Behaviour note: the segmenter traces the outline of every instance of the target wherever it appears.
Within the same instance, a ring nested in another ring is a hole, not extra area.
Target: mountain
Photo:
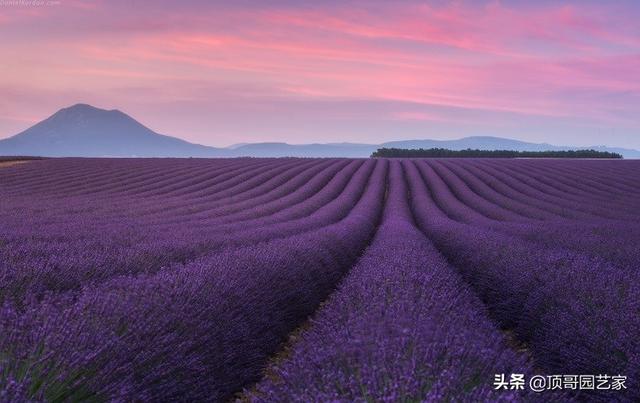
[[[295,145],[284,143],[240,143],[223,149],[191,143],[177,138],[156,133],[119,110],[104,110],[85,104],[78,104],[61,110],[45,120],[14,136],[0,141],[0,155],[25,155],[58,157],[65,156],[88,157],[284,157],[367,157],[378,148],[445,148],[455,150],[467,149],[533,151],[590,149],[620,153],[626,158],[640,159],[640,151],[602,146],[584,147],[558,146],[547,144],[538,144],[503,138],[486,136],[476,136],[453,140],[409,140],[388,142],[380,144],[346,143],[306,144]]]
[[[195,144],[173,137],[158,134],[138,122],[126,114],[118,110],[104,110],[85,104],[79,104],[60,110],[48,118],[12,137],[0,141],[0,155],[32,155],[56,157],[67,156],[98,157],[102,156],[121,157],[137,156],[141,157],[160,156],[185,157],[191,156],[208,157],[218,155],[218,150],[212,147]]]

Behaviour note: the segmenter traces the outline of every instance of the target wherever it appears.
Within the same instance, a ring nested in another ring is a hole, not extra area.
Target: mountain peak
[[[78,103],[61,109],[57,112],[60,113],[60,112],[67,113],[111,113],[116,112],[123,113],[116,109],[109,110],[96,107],[89,104],[83,103]]]
[[[83,103],[78,103],[63,109],[91,109],[93,110],[100,109],[89,104]]]
[[[95,107],[85,103],[79,103],[59,110],[41,123],[47,123],[54,126],[58,129],[63,129],[68,131],[74,127],[87,129],[92,126],[99,125],[104,125],[123,124],[123,118],[129,117],[115,110],[107,110]]]

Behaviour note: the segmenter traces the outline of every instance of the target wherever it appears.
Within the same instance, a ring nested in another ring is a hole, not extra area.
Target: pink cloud
[[[396,120],[405,121],[427,121],[434,122],[432,121],[443,122],[450,122],[452,118],[445,118],[434,113],[421,112],[415,111],[401,111],[397,112],[393,112],[391,115],[391,118]]]
[[[602,124],[629,123],[627,117],[639,111],[631,94],[640,90],[639,30],[633,21],[639,17],[636,11],[583,2],[514,4],[506,2],[396,3],[372,2],[355,6],[347,2],[329,5],[241,7],[226,4],[185,6],[168,1],[152,6],[128,2],[69,2],[57,7],[15,10],[0,16],[0,25],[6,35],[0,36],[0,47],[8,56],[0,67],[0,88],[9,84],[58,93],[72,93],[80,87],[90,98],[114,105],[138,105],[143,97],[128,89],[145,88],[155,95],[149,102],[219,102],[225,97],[252,100],[291,98],[309,100],[367,100],[373,102],[399,102],[573,120],[600,119]],[[418,123],[451,122],[450,116],[399,109],[385,114],[391,120],[403,120]],[[218,87],[225,82],[230,92],[203,94],[197,90],[197,85]],[[14,113],[30,116],[25,109]],[[16,115],[0,110],[0,116]],[[206,117],[201,132],[206,130]]]

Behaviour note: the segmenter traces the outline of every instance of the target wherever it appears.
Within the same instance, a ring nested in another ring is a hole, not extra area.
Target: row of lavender
[[[125,188],[131,179],[117,179],[122,187],[116,194],[89,193],[85,196],[61,196],[52,199],[43,190],[44,199],[28,202],[21,198],[14,205],[3,206],[4,240],[1,301],[7,297],[20,301],[27,294],[41,295],[47,292],[61,292],[79,289],[87,283],[99,282],[117,275],[153,272],[172,262],[187,262],[202,254],[234,245],[242,245],[307,231],[343,218],[360,194],[373,168],[373,163],[338,161],[312,162],[289,161],[283,168],[277,160],[268,164],[270,178],[287,181],[274,185],[259,173],[264,162],[257,167],[240,167],[242,171],[254,176],[269,186],[246,187],[247,178],[232,170],[241,180],[229,175],[226,167],[222,167],[224,178],[217,178],[224,186],[213,185],[187,193],[169,206],[172,199],[141,193],[141,186],[132,192]],[[189,209],[198,201],[209,203],[207,216],[202,216],[202,210],[181,216],[181,209]],[[190,172],[171,179],[178,183],[189,179]],[[148,180],[164,182],[152,171]],[[256,198],[259,204],[247,207],[247,201],[253,203]],[[54,183],[49,188],[57,192],[58,184]],[[193,221],[193,214],[198,214],[197,220]]]
[[[311,322],[310,326],[291,347],[289,357],[269,369],[268,376],[249,393],[251,399],[257,401],[401,401],[457,401],[464,398],[470,401],[510,401],[523,396],[516,391],[493,391],[489,374],[508,373],[532,374],[533,370],[525,355],[511,350],[506,339],[492,323],[479,300],[416,226],[407,195],[407,187],[400,163],[393,160],[389,178],[389,192],[381,224],[371,245],[337,290]]]
[[[0,328],[0,377],[6,397],[57,400],[91,397],[154,400],[164,397],[223,400],[260,377],[262,368],[291,331],[301,324],[349,273],[286,359],[252,392],[255,399],[450,399],[489,400],[529,397],[491,390],[492,373],[547,371],[616,371],[637,377],[638,353],[632,335],[638,331],[637,248],[638,230],[638,167],[634,162],[488,161],[404,161],[388,169],[386,161],[286,160],[75,160],[37,161],[0,172],[1,219],[0,246],[0,299],[4,302]],[[528,352],[513,353],[500,330],[508,330]],[[637,392],[605,394],[604,398],[636,398]],[[382,226],[375,227],[383,207]]]
[[[318,165],[324,167],[291,191],[263,203],[243,220],[232,221],[236,231],[216,220],[223,215],[215,215],[208,221],[209,231],[181,229],[193,236],[192,241],[178,246],[185,248],[194,242],[207,243],[186,262],[176,261],[162,245],[166,238],[151,238],[159,247],[154,250],[163,261],[147,258],[156,266],[143,268],[132,259],[132,270],[113,273],[128,256],[98,270],[89,266],[57,266],[43,276],[35,270],[30,288],[22,288],[4,302],[1,348],[7,358],[3,364],[5,379],[14,398],[29,396],[50,400],[80,399],[91,396],[129,399],[190,396],[195,399],[227,397],[247,382],[258,377],[260,366],[294,327],[314,310],[353,263],[372,235],[383,200],[387,165],[360,161],[287,161],[282,173],[296,178]],[[162,212],[145,216],[152,222],[136,221],[148,233],[166,214],[168,222],[179,214]],[[132,199],[128,210],[141,215],[136,195],[120,194],[109,199]],[[92,237],[108,246],[111,241],[90,228],[75,238]],[[69,213],[61,197],[60,213],[48,211],[43,220]],[[190,224],[178,222],[160,225],[161,230],[179,229]],[[35,246],[23,238],[25,252],[20,256],[32,263],[27,248]],[[301,193],[306,195],[299,204],[285,199]],[[69,277],[79,283],[75,288],[61,282]],[[222,192],[230,193],[228,185],[213,194],[218,201]],[[5,276],[9,290],[15,290],[12,276]],[[108,214],[118,214],[117,209],[99,213],[105,221]],[[89,281],[75,280],[81,269]],[[100,198],[91,193],[85,202],[97,202]],[[211,210],[226,206],[211,200]],[[57,236],[43,232],[46,243]],[[272,160],[267,168],[283,163]],[[252,192],[260,185],[239,192]],[[241,197],[235,197],[234,203],[242,203]]]
[[[515,399],[549,400],[637,401],[640,351],[635,337],[640,331],[640,286],[637,269],[637,215],[625,213],[625,222],[596,216],[577,222],[550,216],[554,211],[545,207],[544,192],[528,199],[529,203],[517,204],[519,193],[504,182],[481,182],[476,173],[485,164],[475,161],[465,175],[453,176],[466,164],[434,161],[402,161],[405,177],[410,185],[408,193],[401,185],[405,179],[392,171],[391,191],[402,200],[388,199],[383,222],[371,247],[334,295],[291,346],[288,359],[274,363],[261,383],[246,393],[254,401],[309,401],[320,395],[322,400],[396,400],[481,401],[511,400],[515,397],[507,392],[497,393],[491,389],[489,374],[509,373],[530,374],[535,371],[550,374],[627,374],[627,390],[550,392],[536,396],[522,392]],[[513,334],[527,357],[518,357],[504,347],[504,338],[494,328],[483,331],[482,319],[470,318],[482,301],[494,323],[507,334]],[[598,256],[600,250],[590,250],[593,238],[563,232],[569,230],[587,231],[604,227],[617,237],[596,236],[598,241],[613,249],[619,241],[623,254]],[[623,191],[614,189],[609,205],[620,209],[617,198],[633,202],[633,188],[623,186]],[[586,192],[575,206],[592,210],[599,202]],[[475,294],[470,299],[460,288],[460,277]],[[529,215],[535,209],[546,218],[543,222],[534,222]],[[409,194],[413,217],[406,212],[404,194]],[[423,233],[439,248],[441,255],[435,252]],[[502,197],[501,203],[491,204],[492,198]],[[415,231],[414,221],[423,232]],[[446,268],[444,257],[452,265]]]
[[[623,206],[633,199],[634,190],[623,184],[618,189],[612,187],[609,205],[613,214],[619,214],[624,221],[598,217],[567,223],[559,219],[548,219],[541,222],[502,219],[489,223],[474,223],[472,209],[459,213],[459,220],[453,220],[446,212],[452,206],[462,207],[461,198],[456,202],[452,195],[465,193],[480,196],[480,192],[471,192],[472,181],[456,182],[449,176],[450,195],[442,190],[438,196],[446,198],[439,204],[425,185],[435,170],[436,162],[428,163],[406,164],[417,220],[422,230],[457,269],[487,307],[492,317],[501,327],[514,333],[520,343],[524,343],[533,356],[536,367],[548,374],[625,374],[629,380],[627,391],[589,393],[590,398],[608,400],[633,400],[638,398],[637,380],[640,375],[640,349],[633,336],[640,330],[640,288],[637,253],[633,246],[638,244],[637,215],[624,211]],[[600,204],[601,197],[584,192],[580,195],[579,206],[593,209]],[[612,249],[620,248],[620,254],[598,254],[599,250],[590,249],[594,239]],[[599,227],[617,235],[608,239],[606,234],[588,233]],[[527,169],[531,176],[542,173],[532,164]],[[639,179],[637,169],[622,177]],[[528,205],[539,208],[538,198],[531,197]],[[568,181],[566,187],[556,183],[556,189],[570,193]],[[563,170],[553,171],[553,178],[564,176]],[[496,205],[492,212],[496,215],[505,213]],[[594,176],[583,171],[581,175],[588,179]],[[475,199],[476,206],[482,201]]]

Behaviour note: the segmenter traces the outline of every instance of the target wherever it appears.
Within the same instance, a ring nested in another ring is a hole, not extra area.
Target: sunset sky
[[[213,146],[262,141],[311,142],[379,142],[391,140],[425,138],[445,139],[473,135],[492,135],[564,145],[606,145],[640,148],[640,1],[333,1],[152,1],[40,1],[0,0],[0,138],[12,136],[61,108],[80,102],[108,109],[120,109],[156,131]]]

